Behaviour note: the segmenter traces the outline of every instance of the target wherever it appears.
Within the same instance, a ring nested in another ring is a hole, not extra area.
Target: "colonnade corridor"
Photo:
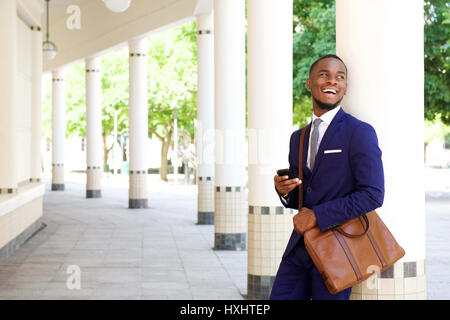
[[[316,161],[309,178],[303,177],[304,206],[312,206],[318,219],[362,214],[364,206],[352,197],[366,187],[378,190],[377,212],[406,253],[389,268],[354,286],[349,300],[422,300],[439,297],[450,287],[448,240],[450,179],[446,176],[443,189],[424,189],[424,119],[430,111],[427,67],[428,29],[438,8],[423,0],[335,0],[329,8],[329,22],[316,24],[335,26],[327,45],[315,45],[305,29],[310,20],[300,21],[300,15],[315,15],[316,0],[303,7],[309,1],[245,0],[124,0],[131,6],[119,13],[103,5],[109,0],[72,0],[83,20],[82,27],[73,29],[67,23],[66,0],[51,0],[53,12],[49,13],[49,0],[0,0],[0,38],[3,44],[0,61],[0,299],[200,299],[205,300],[268,299],[290,237],[298,244],[292,220],[297,211],[295,189],[291,197],[274,189],[274,173],[285,167],[296,173],[296,140],[292,134],[311,120],[313,100],[305,88],[310,65],[317,57],[336,53],[345,63],[345,96],[333,106],[367,123],[376,133],[376,140],[350,132],[344,140],[330,130],[318,150],[319,160],[328,156],[329,172],[349,171],[356,184],[351,192],[339,198],[331,188],[341,189],[348,181],[334,187],[330,180],[315,184],[320,161]],[[185,34],[190,44],[173,46],[170,56],[182,48],[190,48],[189,58],[163,59],[151,53],[170,46],[167,38],[152,49],[152,38],[172,28],[193,22]],[[383,163],[383,180],[377,187],[358,179],[368,174],[369,159],[357,170],[353,165],[354,159],[367,156],[349,147],[351,141],[359,145],[372,143]],[[181,159],[195,169],[196,185],[182,186],[161,181],[154,169],[159,168],[164,181],[170,149],[170,165],[177,169]],[[121,47],[127,49],[115,74],[126,75],[118,79],[101,63],[106,54]],[[68,142],[73,119],[78,119],[80,144]],[[83,62],[76,85],[71,79],[70,67]],[[149,147],[154,136],[162,142],[161,157]],[[179,78],[181,61],[187,62],[189,81]],[[43,74],[48,74],[48,99],[42,99]],[[84,158],[78,162],[66,146],[71,143]],[[161,61],[179,71],[151,67]],[[107,146],[112,137],[114,156],[108,160]],[[48,49],[48,42],[50,31],[58,52]],[[105,99],[120,91],[124,93],[112,104]],[[159,115],[167,112],[172,117],[152,123]],[[189,156],[181,157],[180,145],[186,144]],[[86,99],[75,102],[68,98],[84,93]],[[121,175],[112,176],[107,173],[112,167],[116,175],[121,165]],[[185,132],[193,141],[180,143]],[[103,80],[107,78],[112,83],[106,91]],[[339,119],[329,124],[342,128]],[[80,106],[79,117],[71,112]],[[281,198],[290,199],[289,208]],[[342,209],[332,209],[339,201]],[[300,34],[307,40],[303,46]]]
[[[148,208],[129,211],[128,206],[128,182],[118,176],[103,179],[102,198],[85,200],[85,174],[73,174],[66,178],[66,187],[64,192],[51,192],[51,176],[43,175],[45,186],[43,222],[46,226],[32,237],[10,257],[0,263],[0,299],[195,299],[232,300],[245,298],[247,281],[247,251],[214,250],[214,225],[197,225],[197,185],[181,186],[168,185],[149,174],[149,191],[151,202]],[[80,275],[80,288],[77,290],[77,275]]]

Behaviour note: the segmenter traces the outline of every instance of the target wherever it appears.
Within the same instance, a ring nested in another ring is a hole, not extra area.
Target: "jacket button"
[[[308,187],[307,190],[307,192],[312,192],[312,188],[310,187]]]

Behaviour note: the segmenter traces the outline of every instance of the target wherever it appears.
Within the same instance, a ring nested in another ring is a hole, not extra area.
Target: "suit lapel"
[[[337,114],[335,116],[331,122],[324,135],[319,146],[319,148],[316,157],[313,170],[312,171],[312,175],[314,176],[321,161],[323,157],[324,151],[327,147],[329,143],[336,133],[340,126],[340,124],[344,118],[344,116],[347,114],[343,111],[342,107]]]

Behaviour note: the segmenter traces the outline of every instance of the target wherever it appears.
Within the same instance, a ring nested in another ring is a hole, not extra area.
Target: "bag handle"
[[[337,226],[333,228],[343,235],[350,238],[358,238],[364,236],[369,230],[369,220],[365,213],[364,215],[359,216],[361,223],[364,227],[362,220],[364,220],[366,225],[363,233],[359,234],[351,234],[347,233],[339,226]]]
[[[304,142],[307,128],[310,130],[312,124],[304,127],[301,132],[300,135],[299,158],[299,178],[302,182],[298,188],[298,211],[300,211],[302,207],[303,203],[303,174],[302,163],[304,146]],[[331,228],[336,230],[343,235],[350,238],[358,238],[364,236],[368,232],[369,228],[369,220],[365,214],[358,217],[364,227],[363,219],[365,223],[364,232],[360,234],[350,234],[346,232],[339,226]]]

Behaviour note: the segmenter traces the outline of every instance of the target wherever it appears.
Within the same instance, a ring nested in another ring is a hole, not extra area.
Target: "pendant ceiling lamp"
[[[112,11],[112,12],[119,13],[126,11],[129,7],[131,2],[131,0],[103,0],[103,1],[108,9]]]
[[[55,58],[57,50],[56,45],[50,41],[49,40],[49,1],[51,0],[46,0],[46,8],[47,12],[46,23],[46,41],[43,42],[43,55],[44,59],[49,60]]]

